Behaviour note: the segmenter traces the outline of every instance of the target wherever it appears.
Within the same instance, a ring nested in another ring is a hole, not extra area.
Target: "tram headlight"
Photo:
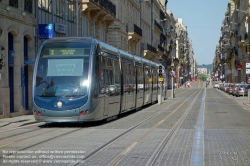
[[[82,82],[82,86],[84,86],[88,87],[89,85],[89,81],[87,80],[85,80]]]

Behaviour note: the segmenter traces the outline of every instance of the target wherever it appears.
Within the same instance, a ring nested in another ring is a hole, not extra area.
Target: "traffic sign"
[[[163,82],[163,78],[161,77],[159,77],[158,80],[159,82]]]

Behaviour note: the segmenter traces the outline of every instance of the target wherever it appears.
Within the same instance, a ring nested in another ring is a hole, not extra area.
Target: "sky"
[[[187,27],[188,36],[192,41],[194,51],[194,55],[199,65],[206,64],[212,64],[215,53],[216,46],[219,40],[220,36],[220,29],[222,25],[222,22],[225,17],[225,13],[227,10],[227,5],[230,0],[168,0],[167,6],[167,10],[169,10],[172,12],[175,19],[182,18],[183,22]]]

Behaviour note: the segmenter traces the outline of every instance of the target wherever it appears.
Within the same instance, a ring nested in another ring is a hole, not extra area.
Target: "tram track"
[[[196,96],[191,103],[184,113],[175,124],[169,132],[164,138],[153,155],[149,160],[146,166],[154,166],[159,164],[158,161],[159,161],[159,157],[160,157],[164,149],[169,141],[172,137],[177,131],[180,127],[189,113],[191,109],[194,105],[196,101],[196,100],[200,94],[203,90],[201,90]]]
[[[30,127],[28,126],[33,126],[35,125],[40,124],[42,125],[36,126],[40,128],[36,129],[20,133],[18,133],[8,136],[1,138],[0,137],[0,141],[4,139],[9,138],[20,135],[29,133],[35,131],[39,130],[43,127],[46,127],[47,123],[48,125],[49,123],[42,122],[38,122],[38,123],[27,125],[14,128],[9,129],[4,131],[1,131],[0,133],[4,133],[9,132],[11,131],[20,129]],[[186,92],[184,91],[185,92],[181,92],[178,94],[182,94]],[[155,104],[157,104],[156,102]]]
[[[119,165],[119,164],[126,155],[140,142],[144,139],[151,133],[167,120],[186,103],[184,102],[189,100],[187,99],[183,102],[184,103],[180,105],[167,116],[163,119],[148,130],[148,131],[135,141],[127,148],[115,159],[107,166],[110,166]],[[173,134],[181,124],[181,121],[182,123],[189,112],[185,111],[185,112],[182,116],[176,123],[174,126],[167,135],[168,136],[164,138],[163,142],[162,142],[160,147],[162,147],[157,150],[158,153],[157,154],[160,154],[160,152],[165,146],[162,145],[166,145],[167,141],[170,139]],[[188,108],[193,105],[191,103],[190,106]],[[156,155],[157,158],[158,155]],[[198,92],[198,94],[197,97],[199,94]],[[196,96],[195,98],[197,98]]]
[[[22,151],[26,150],[30,148],[38,145],[52,140],[69,134],[82,130],[87,128],[78,128],[78,129],[62,134],[56,136],[36,143],[17,150],[15,151]],[[151,119],[159,114],[163,111],[170,108],[180,100],[182,99],[180,98],[181,99],[177,100],[169,105],[165,108],[161,110],[152,116],[145,120],[135,126],[131,128],[126,132],[119,136],[115,138],[108,142],[112,143],[113,142],[123,135],[124,135],[130,131],[131,131],[142,124]],[[27,137],[20,139],[15,140],[4,144],[5,145],[0,146],[0,149],[5,148],[9,146],[24,140],[31,139],[33,139],[40,136],[44,134],[47,134],[58,130],[58,127],[57,129],[48,131],[41,133],[35,135],[31,137]],[[29,131],[22,133],[15,134],[11,136],[1,138],[0,140],[3,140],[8,138],[13,137],[20,135],[25,134],[39,130],[43,129],[44,128],[41,128],[37,129]],[[11,131],[16,130],[21,128],[15,128],[10,130],[9,131]],[[185,93],[186,95],[186,91],[179,93],[180,94]],[[9,153],[5,155],[14,155],[11,153]],[[2,156],[0,156],[0,159],[4,157]],[[194,92],[190,92],[191,95]],[[96,152],[92,152],[93,155]],[[40,127],[47,125],[45,124]],[[6,132],[8,132],[7,131],[3,131]],[[23,126],[26,127],[28,126]],[[105,147],[104,145],[103,147]]]
[[[74,166],[79,164],[91,157],[98,154],[101,151],[109,147],[113,144],[119,139],[137,128],[143,124],[144,124],[153,118],[160,114],[169,109],[176,104],[181,101],[182,101],[182,98],[180,98],[166,107],[160,110],[156,113],[148,118],[142,121],[125,131],[109,141],[104,144],[86,155],[85,156],[85,157],[81,159],[76,162],[70,164],[69,166]],[[148,130],[143,136],[137,139],[138,140],[134,142],[119,155],[118,155],[116,159],[112,161],[109,165],[116,165],[116,163],[120,163],[119,162],[124,156],[126,154],[133,149],[140,140],[141,139],[145,138],[148,135],[155,129],[158,127],[166,120],[176,111],[183,105],[184,105],[185,101],[188,101],[193,95],[190,94],[197,94],[195,93],[201,90],[199,89],[198,89],[194,92],[186,93],[187,96],[189,96],[184,102],[175,109],[175,111],[171,112],[170,115],[169,115],[159,122],[153,127]]]

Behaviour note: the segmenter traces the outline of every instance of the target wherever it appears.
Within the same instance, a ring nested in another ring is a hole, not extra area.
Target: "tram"
[[[116,118],[119,114],[140,108],[145,105],[157,102],[160,89],[159,87],[157,69],[161,65],[140,57],[136,56],[90,37],[70,37],[64,38],[60,37],[47,40],[40,46],[34,68],[32,96],[33,102],[33,114],[36,120],[40,122],[87,122],[107,119],[107,120]]]

